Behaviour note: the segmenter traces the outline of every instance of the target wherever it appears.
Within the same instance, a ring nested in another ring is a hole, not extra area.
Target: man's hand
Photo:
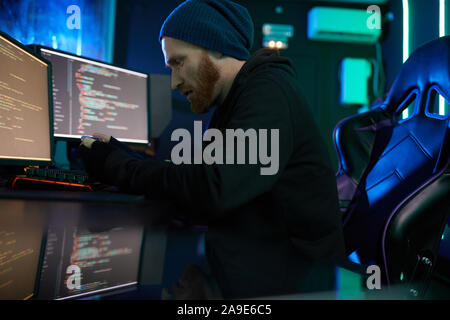
[[[78,148],[78,152],[82,161],[84,168],[91,178],[93,180],[106,183],[108,182],[104,174],[105,161],[108,155],[113,151],[117,149],[117,147],[113,146],[110,142],[111,137],[103,135],[95,132],[93,136],[84,136],[82,137],[80,146]]]
[[[92,145],[95,141],[99,141],[107,143],[111,142],[110,141],[111,136],[107,136],[100,133],[94,133],[93,137],[82,137],[81,140],[81,145],[84,145],[86,148],[91,149]]]
[[[101,141],[108,143],[110,142],[111,136],[107,136],[100,133],[94,133],[94,137],[97,137],[101,139]]]
[[[82,145],[87,148],[90,149],[91,149],[93,142],[94,142],[97,140],[90,137],[83,137],[81,138],[81,142],[80,146]]]

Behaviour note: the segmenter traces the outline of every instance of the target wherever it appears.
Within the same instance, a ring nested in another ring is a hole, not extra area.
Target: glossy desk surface
[[[88,193],[84,192],[29,190],[11,190],[0,187],[0,299],[53,299],[70,297],[81,298],[90,297],[86,294],[95,287],[104,290],[100,292],[102,298],[160,299],[162,288],[171,286],[181,276],[186,264],[198,262],[201,233],[196,231],[178,228],[173,218],[175,207],[169,203],[145,200],[142,196],[122,194],[113,189]],[[76,270],[69,269],[70,264],[82,266],[80,274],[85,275],[88,271],[95,274],[95,280],[78,278],[79,282],[70,277],[76,274]],[[138,284],[131,283],[136,276]]]
[[[179,280],[188,264],[204,265],[203,233],[207,230],[197,227],[186,228],[176,217],[180,215],[175,206],[167,202],[147,200],[140,196],[123,194],[113,190],[100,191],[91,193],[62,191],[22,190],[14,191],[0,187],[0,299],[40,299],[44,300],[72,298],[79,299],[161,299],[161,289],[170,287]],[[340,269],[340,282],[345,278],[352,286],[330,294],[306,295],[306,299],[366,299],[360,287],[362,282],[360,273],[352,273],[348,277],[348,271]],[[448,292],[432,289],[430,299],[448,297]],[[74,265],[80,266],[81,276],[78,283],[71,278],[77,271],[69,268]],[[403,292],[386,295],[382,290],[381,297],[387,299],[404,298]]]

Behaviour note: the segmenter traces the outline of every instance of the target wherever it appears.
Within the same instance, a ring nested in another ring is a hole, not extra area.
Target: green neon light
[[[445,0],[439,0],[439,37],[445,36],[446,32],[445,31],[446,26],[445,15]]]
[[[409,55],[409,7],[408,0],[402,0],[403,10],[403,62],[404,62],[408,59]]]
[[[371,65],[369,61],[365,59],[355,58],[344,58],[341,63],[341,104],[345,104],[349,105],[353,104],[366,106],[369,102],[368,94],[367,81],[371,74]]]
[[[446,21],[445,20],[445,0],[440,0],[439,3],[439,37],[445,36]],[[439,115],[445,115],[445,101],[444,99],[441,95],[439,98]]]
[[[403,14],[403,63],[408,59],[409,55],[409,7],[408,0],[402,0]],[[405,109],[402,114],[402,118],[405,119],[409,117],[408,109]]]

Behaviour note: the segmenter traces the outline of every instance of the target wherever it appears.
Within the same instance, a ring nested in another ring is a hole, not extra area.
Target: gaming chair
[[[384,286],[389,288],[399,283],[410,297],[423,297],[436,260],[439,243],[450,211],[450,174],[448,170],[450,150],[449,117],[435,114],[431,109],[438,93],[450,103],[450,37],[446,36],[430,42],[416,50],[404,64],[385,100],[368,112],[347,118],[338,123],[333,134],[335,148],[339,163],[339,168],[336,174],[347,254],[356,252],[362,265],[378,265],[382,272]],[[406,119],[401,118],[402,112],[413,103],[415,111]]]

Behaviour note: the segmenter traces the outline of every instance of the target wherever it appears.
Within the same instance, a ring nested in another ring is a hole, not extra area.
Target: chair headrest
[[[401,70],[389,92],[384,104],[383,109],[389,113],[394,114],[398,114],[408,106],[403,103],[414,90],[418,93],[416,99],[419,99],[419,113],[424,114],[424,110],[426,103],[429,89],[434,85],[441,91],[440,94],[450,102],[450,36],[445,36],[432,41],[415,50],[401,68]]]

